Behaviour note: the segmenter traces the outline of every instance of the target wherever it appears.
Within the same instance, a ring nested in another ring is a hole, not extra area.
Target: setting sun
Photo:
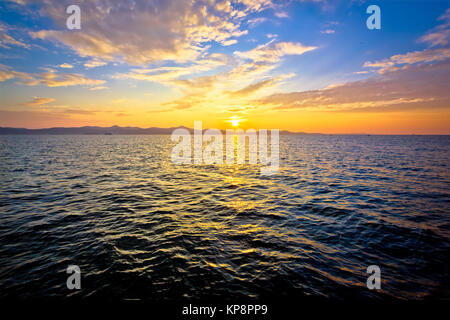
[[[232,116],[229,120],[226,121],[230,123],[231,123],[233,127],[238,127],[241,121],[242,123],[243,119],[241,119],[236,116]]]

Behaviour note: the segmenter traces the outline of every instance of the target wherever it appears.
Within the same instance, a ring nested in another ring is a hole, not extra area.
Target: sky
[[[193,127],[194,120],[202,120],[204,128],[230,128],[233,124],[243,128],[288,130],[298,132],[392,134],[450,134],[450,1],[364,1],[290,0],[282,1],[260,0],[212,1],[163,0],[156,1],[126,0],[79,1],[51,0],[5,0],[0,2],[0,126],[30,128],[94,126]],[[68,29],[66,22],[71,15],[66,12],[67,7],[74,4],[80,7],[81,29]],[[365,11],[371,4],[380,7],[381,29],[369,29],[365,23],[371,14]]]

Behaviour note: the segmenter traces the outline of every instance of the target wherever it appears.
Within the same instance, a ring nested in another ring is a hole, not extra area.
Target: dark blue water
[[[361,298],[374,299],[450,299],[450,257],[450,136],[280,136],[280,172],[273,176],[261,176],[257,165],[176,166],[170,162],[171,141],[169,136],[0,136],[0,297],[89,297],[161,300],[189,298],[215,298],[321,296],[339,299]],[[72,263],[81,267],[83,289],[70,292],[66,287],[66,269]],[[366,267],[378,264],[382,274],[381,291],[371,291],[366,288]]]

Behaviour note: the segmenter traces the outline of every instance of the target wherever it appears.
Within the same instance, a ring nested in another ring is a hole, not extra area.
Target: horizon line
[[[77,127],[71,126],[67,127],[63,126],[36,128],[17,127],[5,126],[0,126],[0,130],[4,129],[36,131],[42,130],[67,129],[80,129],[84,128],[109,129],[113,128],[128,129],[135,129],[146,130],[153,129],[166,130],[182,128],[187,129],[193,133],[194,129],[182,125],[170,127],[157,127],[153,126],[149,127],[129,126],[118,126],[120,125],[104,126],[86,125]],[[351,133],[324,133],[316,132],[294,131],[283,129],[278,129],[280,133],[286,133],[294,135],[366,135],[372,136],[370,135],[403,136],[413,135],[422,136],[427,136],[431,135],[440,136],[448,136],[450,133],[357,133],[359,132]],[[166,133],[116,133],[114,135],[163,135]],[[221,131],[225,131],[230,129],[234,130],[241,129],[245,131],[254,128],[227,128],[225,129],[217,129]],[[103,135],[111,132],[105,132],[103,133],[83,133],[86,135]],[[10,133],[0,132],[0,135],[13,135],[16,133]],[[47,133],[44,135],[61,135],[57,133]],[[204,128],[201,132],[211,129],[215,129],[213,128]],[[265,130],[275,130],[275,128]],[[262,129],[254,129],[257,130],[264,130]],[[21,134],[26,135],[26,132]]]

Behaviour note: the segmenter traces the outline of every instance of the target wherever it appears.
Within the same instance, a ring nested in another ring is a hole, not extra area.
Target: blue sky
[[[229,2],[200,1],[189,5],[181,1],[104,1],[102,7],[97,1],[52,1],[14,0],[0,3],[0,113],[0,125],[39,127],[55,125],[112,124],[149,126],[186,125],[203,113],[213,126],[231,116],[256,119],[252,124],[269,124],[262,115],[273,114],[279,126],[291,129],[304,129],[305,121],[296,125],[290,118],[294,116],[315,119],[320,115],[343,122],[341,128],[352,121],[335,114],[345,112],[362,114],[365,107],[381,106],[383,100],[395,110],[410,111],[409,116],[419,117],[416,111],[435,100],[434,112],[423,126],[412,120],[404,133],[432,131],[434,124],[440,133],[448,123],[434,121],[439,118],[448,119],[448,95],[438,90],[432,95],[412,96],[413,88],[399,96],[390,96],[376,103],[372,100],[339,98],[349,85],[377,96],[374,87],[366,88],[359,85],[363,80],[385,81],[388,73],[411,86],[411,67],[430,75],[421,65],[431,68],[434,64],[448,61],[449,1],[291,1],[245,0]],[[71,4],[78,4],[81,10],[81,30],[68,30],[65,25],[67,16],[64,9]],[[366,26],[366,8],[374,3],[381,8],[381,30],[369,30]],[[310,91],[316,91],[331,103],[325,106],[309,100]],[[331,88],[348,84],[338,91]],[[289,110],[281,115],[278,110]]]

